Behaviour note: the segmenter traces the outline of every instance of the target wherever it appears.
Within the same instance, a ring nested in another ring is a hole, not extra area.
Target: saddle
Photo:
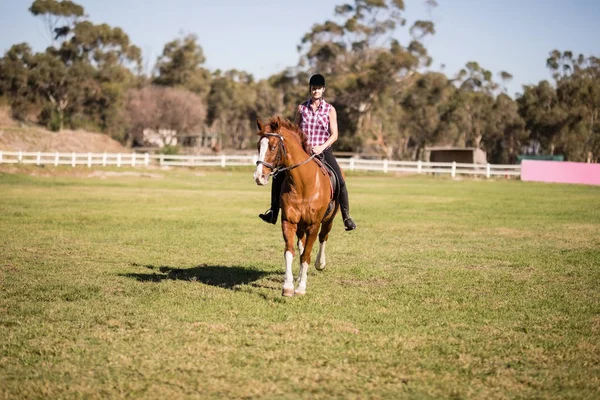
[[[317,157],[313,158],[317,163],[323,172],[329,177],[331,198],[324,216],[327,217],[334,210],[335,206],[335,202],[338,198],[340,191],[340,180],[335,172],[332,167],[323,160]]]

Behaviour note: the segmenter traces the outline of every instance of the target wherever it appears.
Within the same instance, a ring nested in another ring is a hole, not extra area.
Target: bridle
[[[268,176],[275,176],[279,173],[294,169],[303,165],[307,163],[317,156],[316,153],[312,155],[305,160],[297,164],[287,167],[279,167],[280,162],[286,158],[287,158],[287,154],[286,149],[284,145],[284,138],[281,134],[275,133],[264,133],[260,135],[263,137],[275,137],[279,139],[277,147],[277,152],[276,157],[273,163],[268,163],[264,161],[257,161],[255,165],[262,165],[272,170],[271,171]]]

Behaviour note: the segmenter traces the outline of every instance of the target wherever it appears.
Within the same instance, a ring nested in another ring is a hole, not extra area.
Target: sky
[[[74,0],[83,6],[90,20],[97,24],[103,23],[122,28],[128,35],[132,43],[141,48],[146,70],[151,71],[165,44],[183,35],[196,34],[206,57],[205,67],[211,70],[239,69],[250,73],[257,79],[266,78],[287,68],[297,66],[299,59],[297,48],[303,36],[310,31],[313,25],[334,18],[334,7],[353,0],[156,0],[152,1],[130,0]],[[405,0],[406,32],[411,23],[418,19],[432,20],[437,33],[425,40],[424,44],[433,60],[430,70],[442,70],[449,76],[453,76],[470,61],[476,61],[484,68],[492,71],[499,82],[498,73],[505,71],[513,75],[513,79],[506,87],[508,94],[512,96],[522,92],[522,86],[534,84],[552,77],[546,67],[546,60],[551,50],[570,50],[577,54],[600,57],[600,0],[437,0],[438,6],[428,12],[423,0]],[[33,0],[0,0],[0,51],[4,54],[13,44],[26,42],[36,51],[42,51],[51,43],[42,19],[31,15],[28,10]],[[398,38],[403,45],[408,45],[407,34],[399,33]]]

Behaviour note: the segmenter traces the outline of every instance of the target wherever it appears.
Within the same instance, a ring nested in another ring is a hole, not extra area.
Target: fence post
[[[38,167],[41,163],[41,152],[39,151],[37,152],[36,161],[36,165],[38,165]]]
[[[102,165],[105,167],[107,164],[107,153],[105,152],[104,151],[102,161]]]
[[[91,152],[88,152],[88,168],[91,168],[92,162],[92,156]]]
[[[385,159],[383,161],[383,172],[386,173],[388,172],[388,161],[389,160]]]
[[[144,158],[144,162],[145,166],[149,166],[149,153],[145,153]]]
[[[226,156],[223,154],[221,157],[221,167],[224,167],[222,168],[226,167]]]
[[[4,152],[0,151],[0,164],[2,164],[3,160],[3,153]]]
[[[421,174],[422,172],[422,161],[420,160],[418,160],[417,166],[417,170],[418,174]]]
[[[487,163],[486,168],[486,178],[490,178],[491,174],[491,167],[489,163]]]
[[[59,153],[57,152],[55,152],[55,160],[54,165],[57,166],[58,166],[59,162]]]
[[[350,159],[350,163],[349,167],[350,171],[354,171],[355,167],[355,161],[354,157],[351,157]]]
[[[22,163],[23,154],[24,153],[20,150],[18,154],[18,162],[21,163]]]
[[[117,167],[121,167],[121,153],[118,153],[117,156]]]
[[[75,152],[72,152],[72,167],[75,167],[76,165],[76,156]]]
[[[160,156],[159,165],[162,167],[164,163],[164,154],[161,154]]]
[[[451,174],[452,178],[455,178],[456,176],[456,162],[454,161],[453,160],[452,165]]]

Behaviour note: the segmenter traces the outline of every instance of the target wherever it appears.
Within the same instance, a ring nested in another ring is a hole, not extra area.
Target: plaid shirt
[[[330,124],[329,115],[332,105],[322,100],[318,109],[314,112],[311,105],[311,101],[310,99],[299,106],[299,111],[301,118],[299,126],[307,136],[310,147],[320,145],[326,142],[330,136]]]

